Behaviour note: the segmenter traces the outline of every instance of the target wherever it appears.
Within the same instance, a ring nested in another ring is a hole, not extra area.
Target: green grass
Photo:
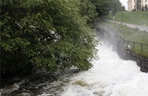
[[[127,42],[129,46],[130,44],[132,49],[135,53],[148,57],[148,33],[146,32],[140,31],[137,29],[133,29],[121,24],[117,24],[108,22],[105,22],[104,25],[109,27],[115,31],[113,32],[116,32],[126,40],[126,44]],[[141,47],[141,43],[143,43],[142,45]],[[141,49],[142,46],[142,51]],[[136,43],[133,43],[134,42]]]
[[[127,12],[118,12],[115,16],[115,20],[120,22],[124,21],[122,22],[127,23],[139,25],[143,25],[143,21],[144,19],[147,27],[148,25],[148,11],[137,11],[129,12],[125,11]]]

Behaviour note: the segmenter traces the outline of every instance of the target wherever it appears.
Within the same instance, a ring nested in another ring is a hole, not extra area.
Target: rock
[[[15,83],[11,86],[7,86],[7,87],[3,89],[2,93],[11,93],[16,90],[19,90],[20,86],[17,84]]]
[[[21,94],[19,95],[21,96],[32,96],[28,93],[23,93]]]

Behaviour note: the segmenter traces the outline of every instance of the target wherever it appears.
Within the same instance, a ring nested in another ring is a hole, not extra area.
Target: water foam
[[[63,87],[64,91],[62,92],[61,96],[148,96],[148,74],[140,72],[140,68],[137,66],[136,62],[129,60],[124,60],[120,58],[116,52],[112,51],[112,47],[107,45],[108,44],[101,44],[103,45],[98,45],[97,49],[98,49],[99,60],[94,60],[93,62],[93,66],[90,70],[76,74],[75,76],[69,78],[70,82],[65,85],[67,86]]]

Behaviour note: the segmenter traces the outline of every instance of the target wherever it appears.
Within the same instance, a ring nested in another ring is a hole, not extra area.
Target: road
[[[143,26],[131,24],[119,22],[110,20],[107,21],[113,22],[118,24],[122,24],[127,26],[128,27],[135,29],[140,29],[138,30],[143,31],[148,32],[148,26]]]

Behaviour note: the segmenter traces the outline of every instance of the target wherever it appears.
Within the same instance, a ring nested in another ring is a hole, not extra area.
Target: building
[[[147,6],[148,8],[148,0],[141,0],[141,4],[144,8],[145,7]]]
[[[134,0],[128,0],[127,4],[128,2],[128,11],[133,11],[131,10],[136,9],[134,8],[135,4]]]
[[[139,10],[148,10],[148,0],[128,0],[127,4],[128,2],[128,11],[129,11],[136,10],[134,11]]]

